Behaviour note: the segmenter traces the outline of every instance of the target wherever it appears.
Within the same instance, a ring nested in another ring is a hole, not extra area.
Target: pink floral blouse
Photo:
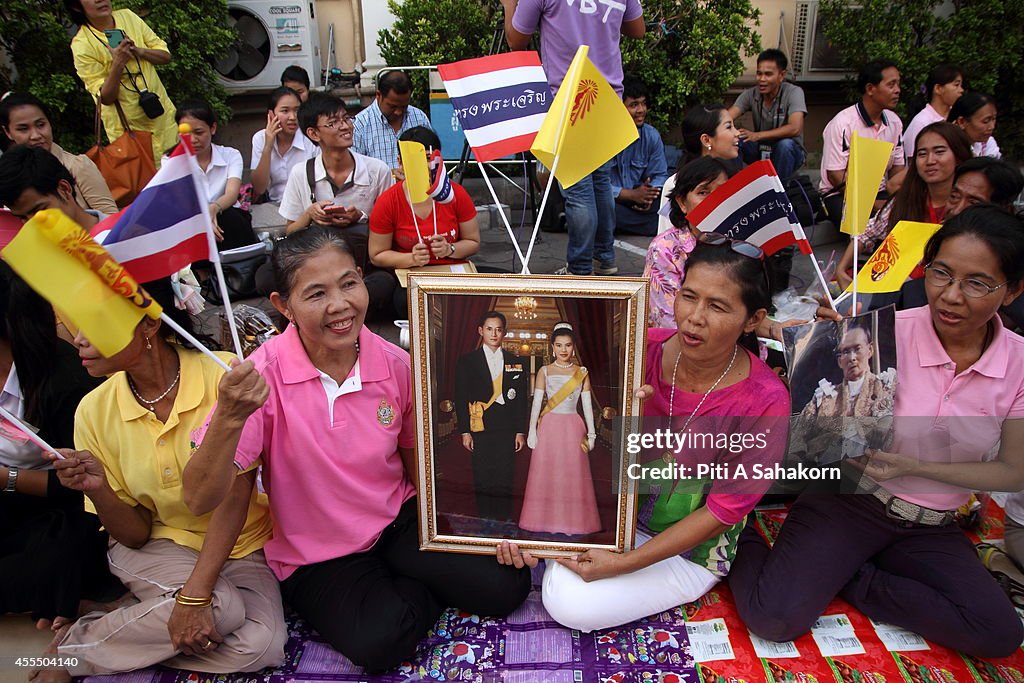
[[[644,276],[650,278],[650,304],[648,320],[650,327],[667,328],[675,328],[674,301],[682,283],[687,256],[695,247],[697,243],[696,238],[688,228],[673,228],[652,239],[645,258]]]

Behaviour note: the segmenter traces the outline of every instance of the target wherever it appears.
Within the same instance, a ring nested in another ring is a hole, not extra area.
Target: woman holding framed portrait
[[[700,598],[729,572],[738,537],[749,514],[771,481],[741,481],[724,477],[711,481],[686,475],[698,462],[717,463],[728,469],[740,463],[765,465],[779,462],[785,450],[790,404],[787,389],[775,373],[758,358],[753,332],[763,320],[770,302],[770,286],[763,253],[758,247],[713,233],[703,233],[690,255],[674,306],[676,328],[648,330],[643,412],[644,418],[668,418],[664,424],[677,435],[707,431],[709,426],[721,433],[765,434],[762,448],[686,448],[677,453],[657,453],[659,468],[675,465],[679,480],[663,480],[641,500],[637,523],[636,548],[623,554],[592,548],[572,558],[548,562],[543,581],[543,604],[554,619],[565,626],[587,632],[620,625]],[[513,565],[534,564],[536,559],[509,543],[499,546],[499,561]]]
[[[597,442],[588,370],[579,364],[576,355],[576,337],[571,323],[563,321],[555,324],[551,334],[552,362],[537,371],[527,442],[532,451],[530,466],[519,525],[522,529],[571,535],[592,533],[602,530],[588,455]],[[583,419],[579,414],[576,406],[582,402]]]
[[[193,514],[202,515],[221,501],[240,463],[260,463],[274,522],[273,537],[266,546],[267,560],[292,608],[350,661],[373,672],[395,667],[410,657],[448,604],[484,616],[506,616],[521,604],[530,590],[530,572],[499,566],[487,556],[420,552],[417,527],[412,373],[408,353],[363,326],[369,297],[346,238],[331,228],[316,226],[295,232],[275,244],[272,260],[276,288],[270,300],[291,324],[224,377],[218,404],[183,475],[186,501]]]

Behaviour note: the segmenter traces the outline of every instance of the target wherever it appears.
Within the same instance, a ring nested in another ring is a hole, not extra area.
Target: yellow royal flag
[[[856,283],[858,293],[881,293],[898,291],[923,257],[925,245],[932,235],[940,228],[940,224],[900,221],[893,229],[858,273]],[[852,286],[847,291],[852,291]]]
[[[894,148],[893,144],[885,141],[862,137],[854,131],[851,138],[846,180],[844,212],[840,228],[842,232],[853,235],[859,235],[866,229],[873,205],[876,198]]]
[[[109,357],[119,352],[130,342],[136,326],[144,313],[159,318],[161,309],[85,231],[57,208],[39,212],[21,228],[16,237],[2,251],[3,258],[29,285],[61,312],[62,316],[83,333],[102,355]],[[137,306],[129,297],[141,303]]]
[[[570,187],[608,161],[638,138],[638,130],[619,96],[587,57],[589,47],[581,44],[537,134],[531,152],[550,169],[554,169],[554,174],[563,187]]]
[[[412,141],[399,141],[399,147],[403,170],[405,177],[405,186],[409,193],[411,201],[416,204],[427,200],[430,184],[429,173],[425,148],[421,143]]]

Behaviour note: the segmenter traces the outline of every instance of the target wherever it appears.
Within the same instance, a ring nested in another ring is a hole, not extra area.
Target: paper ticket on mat
[[[828,615],[820,617],[812,628],[811,633],[823,657],[835,657],[865,654],[865,650],[855,633],[852,625],[846,614]]]
[[[920,635],[893,625],[882,622],[871,621],[876,633],[889,652],[911,651],[921,651],[931,649],[926,640]]]
[[[755,635],[751,631],[750,636],[757,658],[770,659],[795,658],[800,657],[800,653],[793,641],[777,642],[767,640]]]
[[[712,620],[697,622],[686,622],[686,629],[691,648],[691,655],[695,661],[700,662],[735,659],[736,656],[729,639],[728,628],[723,618],[717,618]]]

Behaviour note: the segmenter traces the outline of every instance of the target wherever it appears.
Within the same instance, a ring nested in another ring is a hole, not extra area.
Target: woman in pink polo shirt
[[[393,667],[408,659],[447,605],[482,615],[503,617],[522,603],[530,589],[529,571],[500,566],[487,557],[419,551],[415,491],[411,476],[415,469],[411,371],[409,354],[362,326],[369,297],[346,241],[330,228],[313,227],[293,233],[276,244],[272,260],[276,286],[270,301],[291,323],[284,333],[270,340],[224,378],[217,409],[184,475],[187,503],[196,515],[214,508],[225,494],[239,464],[260,462],[274,521],[273,539],[266,545],[267,560],[291,606],[335,648],[353,662],[375,672]]]
[[[862,471],[856,494],[802,495],[794,505],[771,551],[751,527],[741,537],[729,581],[741,616],[752,633],[773,641],[788,641],[806,632],[837,594],[871,618],[909,629],[937,643],[980,657],[1007,657],[1020,647],[1024,630],[1010,601],[979,561],[974,547],[953,521],[953,512],[976,490],[1020,491],[1024,484],[1024,338],[1004,329],[997,311],[1020,295],[1024,278],[1024,226],[1020,220],[990,205],[969,208],[945,224],[929,241],[925,249],[927,306],[895,313],[898,366],[893,452],[874,451],[853,469]]]

